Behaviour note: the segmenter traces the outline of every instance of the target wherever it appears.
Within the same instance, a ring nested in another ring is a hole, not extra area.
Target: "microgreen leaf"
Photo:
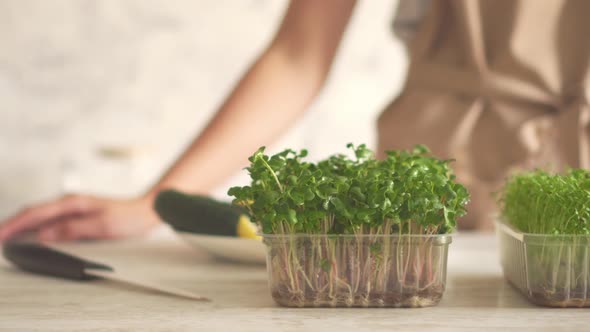
[[[507,182],[498,197],[501,208],[501,213],[504,220],[523,232],[545,234],[590,234],[590,172],[582,169],[573,169],[564,174],[551,174],[540,170],[513,175]]]
[[[466,189],[457,183],[449,167],[449,161],[439,160],[429,156],[429,150],[424,146],[417,146],[411,151],[387,151],[385,160],[374,159],[374,153],[363,144],[357,146],[348,144],[354,155],[354,160],[343,154],[336,154],[316,163],[306,162],[307,150],[295,151],[288,149],[271,156],[264,155],[264,147],[257,150],[249,159],[251,164],[247,169],[252,180],[250,186],[229,188],[228,194],[234,197],[234,203],[248,207],[252,220],[260,224],[264,233],[292,232],[297,233],[325,233],[329,234],[369,232],[376,233],[409,233],[413,232],[428,233],[450,233],[456,225],[456,219],[466,213],[465,206],[470,198]]]

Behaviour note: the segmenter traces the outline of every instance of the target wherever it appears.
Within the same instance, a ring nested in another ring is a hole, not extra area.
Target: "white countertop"
[[[169,236],[134,241],[69,244],[60,246],[65,250],[112,265],[115,269],[163,284],[176,286],[213,298],[213,302],[205,303],[147,292],[109,281],[77,282],[34,275],[16,270],[0,258],[0,331],[191,331],[338,331],[483,331],[487,330],[544,331],[574,330],[580,332],[590,330],[590,309],[556,309],[537,307],[531,304],[504,281],[499,264],[494,235],[461,234],[456,236],[450,248],[447,283],[447,289],[440,304],[435,307],[416,309],[302,309],[278,307],[273,301],[267,286],[265,268],[260,266],[249,266],[217,262],[200,252]]]

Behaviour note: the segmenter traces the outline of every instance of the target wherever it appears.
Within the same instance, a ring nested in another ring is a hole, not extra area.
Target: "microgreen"
[[[502,207],[502,216],[504,220],[522,232],[544,234],[590,234],[590,171],[575,168],[564,174],[551,174],[540,170],[515,175],[508,180],[500,195],[500,203]]]
[[[543,235],[524,238],[525,259],[523,269],[526,269],[528,293],[534,302],[552,306],[583,306],[587,299],[586,290],[590,285],[588,277],[588,236],[590,232],[590,172],[582,169],[574,169],[562,174],[554,174],[539,170],[517,174],[508,179],[499,196],[499,200],[503,222],[512,225],[517,231]]]
[[[394,233],[407,234],[411,233],[432,234],[450,233],[456,225],[456,219],[466,213],[465,207],[469,197],[465,188],[456,182],[449,167],[449,161],[439,160],[429,155],[429,150],[423,146],[417,146],[411,151],[388,151],[384,160],[376,159],[372,151],[363,144],[357,146],[347,144],[355,158],[350,158],[343,154],[337,154],[315,163],[305,161],[307,150],[296,151],[288,149],[272,156],[264,155],[264,147],[258,149],[249,159],[250,165],[247,169],[252,180],[249,186],[229,188],[228,194],[234,197],[234,203],[247,207],[254,221],[262,227],[263,233],[281,234],[286,233],[337,234]]]

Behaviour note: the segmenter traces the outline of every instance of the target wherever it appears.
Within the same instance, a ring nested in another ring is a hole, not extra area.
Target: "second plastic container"
[[[267,246],[267,265],[271,293],[276,302],[284,306],[299,307],[422,307],[436,305],[442,297],[445,287],[448,246],[452,240],[450,235],[434,235],[430,236],[414,235],[387,236],[383,235],[315,235],[294,234],[290,235],[264,235],[264,241]]]
[[[523,293],[532,302],[539,305],[555,307],[590,307],[590,236],[584,235],[551,235],[522,233],[501,222],[497,222],[497,231],[500,243],[500,250],[501,262],[506,279]]]

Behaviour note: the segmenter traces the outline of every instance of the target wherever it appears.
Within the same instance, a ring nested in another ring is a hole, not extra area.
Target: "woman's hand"
[[[159,220],[151,206],[155,193],[161,188],[176,188],[187,192],[200,193],[207,192],[221,183],[243,166],[251,152],[280,136],[306,110],[325,82],[342,36],[355,4],[356,0],[293,0],[275,37],[269,46],[241,80],[207,127],[146,196],[152,199],[124,200],[105,199],[89,196],[68,196],[56,201],[25,209],[0,225],[0,241],[4,241],[23,231],[35,230],[39,239],[50,241],[66,240],[120,238],[143,234],[157,224]]]
[[[159,219],[152,208],[150,199],[145,198],[129,200],[123,200],[107,199],[82,195],[69,195],[57,200],[27,208],[0,224],[0,243],[24,231],[35,231],[38,239],[42,241],[66,241],[84,239],[110,239],[130,237],[144,234],[159,223]]]

